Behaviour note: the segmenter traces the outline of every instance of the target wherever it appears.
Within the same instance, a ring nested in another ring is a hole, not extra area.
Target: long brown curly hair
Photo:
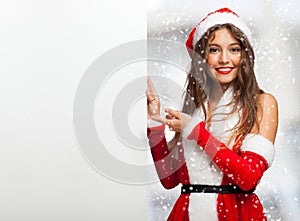
[[[182,112],[192,115],[197,108],[201,108],[205,116],[205,121],[210,123],[212,116],[208,117],[208,113],[204,103],[211,100],[210,99],[223,94],[220,91],[221,87],[218,81],[214,78],[210,72],[209,67],[206,61],[208,54],[208,44],[211,38],[213,38],[216,31],[225,28],[237,39],[241,47],[241,60],[239,65],[237,78],[231,82],[233,90],[233,99],[227,106],[234,104],[231,113],[224,113],[224,118],[229,117],[232,113],[242,110],[243,115],[238,123],[232,128],[229,130],[234,132],[230,140],[238,135],[241,137],[249,133],[254,125],[258,126],[256,114],[257,114],[257,105],[256,98],[258,94],[263,93],[259,88],[254,71],[254,51],[247,38],[241,30],[232,24],[227,23],[220,25],[216,25],[208,29],[207,31],[196,44],[191,63],[191,68],[187,76],[186,83],[186,89],[184,95],[184,100]],[[177,132],[174,137],[170,142],[170,148],[174,147],[181,138],[181,133]]]

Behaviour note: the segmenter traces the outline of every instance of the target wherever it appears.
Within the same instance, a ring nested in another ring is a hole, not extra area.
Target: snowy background
[[[279,127],[276,142],[276,157],[273,165],[265,174],[256,192],[259,196],[264,206],[269,220],[274,220],[294,221],[299,220],[300,214],[300,163],[300,142],[299,138],[300,126],[300,77],[299,73],[300,69],[300,36],[300,18],[299,13],[300,3],[295,0],[289,0],[284,2],[277,0],[254,0],[250,2],[242,2],[237,0],[217,1],[199,1],[187,0],[183,1],[151,0],[148,5],[148,38],[163,39],[184,44],[191,29],[209,12],[222,7],[228,7],[239,14],[250,25],[255,41],[254,49],[256,56],[256,74],[260,87],[267,92],[272,93],[277,98],[279,105]],[[165,220],[180,192],[179,188],[172,190],[164,190],[159,183],[150,186],[148,200],[149,208],[149,221]],[[163,62],[150,63],[148,74],[157,78],[169,80],[174,78],[184,83],[185,73],[179,68]],[[189,66],[185,59],[187,55],[183,48],[176,50],[162,50],[163,56],[166,60],[172,60],[176,57],[183,57],[181,66]],[[156,84],[160,93],[172,94],[167,88],[170,85],[162,85],[157,79]],[[163,44],[159,43],[152,48],[164,48]],[[180,107],[179,102],[174,106]]]
[[[90,165],[78,145],[74,131],[73,112],[74,99],[78,85],[87,69],[97,58],[113,48],[124,43],[147,38],[147,30],[149,37],[167,38],[182,43],[188,32],[201,17],[216,6],[221,7],[220,2],[207,5],[201,1],[173,1],[168,3],[163,1],[148,0],[148,28],[147,24],[147,2],[138,0],[123,1],[119,0],[102,1],[90,0],[64,0],[60,1],[46,0],[1,0],[0,5],[0,60],[0,88],[1,92],[0,119],[1,124],[0,155],[0,220],[11,221],[48,221],[138,220],[163,220],[180,191],[174,190],[173,195],[161,189],[158,183],[151,185],[131,185],[109,179],[101,174]],[[299,90],[299,63],[299,18],[297,9],[300,5],[295,1],[288,1],[283,4],[279,1],[253,1],[241,5],[236,1],[222,1],[227,5],[240,12],[246,20],[252,21],[260,55],[257,64],[257,72],[262,87],[276,96],[280,105],[280,130],[278,135],[276,161],[262,182],[260,193],[266,207],[274,220],[296,220],[299,216],[299,142],[298,138],[299,124]],[[133,79],[145,75],[147,66],[145,62],[118,74],[127,80],[118,79],[108,83],[105,89],[106,95],[95,106],[100,105],[111,100],[111,93],[122,89]],[[133,132],[139,136],[145,132],[144,116],[140,112],[146,113],[143,100],[139,100],[128,113],[128,123]],[[126,144],[119,143],[120,150],[115,150],[112,146],[108,147],[116,158],[134,165],[145,164],[147,156],[133,155]],[[184,76],[181,69],[165,67],[168,71],[159,73],[163,77],[162,73],[175,74],[179,83]],[[108,129],[102,121],[94,123],[97,127]],[[99,136],[112,136],[113,132],[108,130]],[[135,76],[127,75],[133,68],[137,74]],[[96,118],[105,113],[99,112]]]

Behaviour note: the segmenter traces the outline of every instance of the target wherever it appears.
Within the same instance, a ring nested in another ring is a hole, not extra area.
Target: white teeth
[[[225,72],[232,70],[232,68],[218,68],[218,71]]]

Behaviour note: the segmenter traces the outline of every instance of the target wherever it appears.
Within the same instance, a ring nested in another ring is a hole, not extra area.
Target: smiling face
[[[207,62],[209,66],[210,70],[212,74],[219,82],[225,89],[229,83],[230,84],[233,80],[237,78],[238,72],[239,64],[241,60],[241,46],[237,40],[231,33],[227,28],[223,28],[218,30],[217,30],[209,40],[208,45],[208,51]]]

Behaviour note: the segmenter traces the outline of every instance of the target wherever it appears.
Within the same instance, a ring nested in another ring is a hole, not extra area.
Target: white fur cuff
[[[263,136],[258,134],[248,134],[245,138],[241,147],[241,151],[248,151],[253,152],[261,156],[268,162],[268,166],[270,167],[273,161],[275,153],[275,148],[273,144],[273,143]]]
[[[203,121],[204,117],[202,115],[204,114],[201,114],[200,109],[197,109],[194,113],[191,120],[187,126],[183,129],[182,133],[182,137],[186,139],[187,139],[187,138],[191,133],[195,126],[202,121]]]

